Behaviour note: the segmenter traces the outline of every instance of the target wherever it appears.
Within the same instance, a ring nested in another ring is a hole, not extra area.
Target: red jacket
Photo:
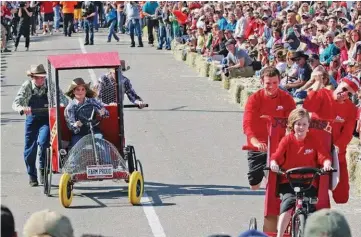
[[[257,30],[259,26],[258,25],[256,18],[252,17],[249,21],[246,28],[245,33],[245,37],[247,40],[249,36],[253,34],[255,34],[256,28]]]
[[[282,138],[276,151],[276,152],[271,155],[271,160],[275,160],[282,169],[286,170],[298,167],[311,167],[318,168],[322,167],[325,160],[331,160],[330,153],[326,151],[326,149],[317,137],[313,136],[310,132],[303,141],[298,141],[294,135],[294,133],[292,133]],[[280,183],[288,183],[289,181],[283,176],[281,176]],[[315,181],[314,186],[316,187],[319,185]]]
[[[244,133],[247,137],[248,146],[252,146],[249,140],[253,137],[257,138],[260,142],[268,144],[268,131],[267,124],[263,118],[262,120],[259,116],[266,115],[273,117],[288,117],[291,111],[297,107],[292,97],[286,92],[282,90],[279,90],[278,95],[274,98],[266,95],[264,89],[260,89],[249,97],[246,104],[245,109],[243,120],[243,127]]]
[[[318,91],[313,91],[309,92],[304,102],[303,107],[310,112],[312,112],[312,118],[322,120],[334,120],[337,118],[345,120],[343,123],[337,122],[331,123],[332,129],[332,136],[333,144],[340,148],[340,153],[345,152],[348,144],[351,140],[355,125],[357,108],[350,100],[346,100],[344,103],[340,103],[333,99],[332,95],[333,91],[324,88]],[[341,160],[340,160],[340,162],[346,162]]]

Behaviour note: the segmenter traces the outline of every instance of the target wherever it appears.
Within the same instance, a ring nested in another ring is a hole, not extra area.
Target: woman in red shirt
[[[270,166],[272,171],[277,172],[280,167],[285,170],[298,167],[313,167],[317,168],[323,166],[324,170],[328,171],[332,169],[331,164],[331,156],[319,141],[317,138],[308,133],[308,129],[310,124],[310,117],[307,111],[302,108],[297,108],[291,112],[288,118],[288,130],[292,132],[283,138],[282,139],[275,153],[271,157]],[[291,187],[288,181],[285,177],[281,177],[279,186],[278,186],[281,197],[281,204],[280,215],[277,227],[278,232],[276,237],[282,237],[290,221],[292,209],[294,207],[296,199],[294,190]],[[317,197],[317,182],[315,182],[310,189],[305,192],[308,197]]]

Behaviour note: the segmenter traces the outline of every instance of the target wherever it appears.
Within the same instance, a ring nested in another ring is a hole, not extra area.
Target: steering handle
[[[132,104],[126,104],[128,105],[123,105],[123,108],[138,108],[139,106],[140,105]],[[144,107],[149,107],[149,104],[144,104]]]

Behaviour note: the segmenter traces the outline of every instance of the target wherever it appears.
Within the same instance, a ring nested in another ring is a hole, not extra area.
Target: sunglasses
[[[348,97],[352,97],[353,94],[345,87],[344,87],[341,89],[341,93],[346,92],[347,92]]]

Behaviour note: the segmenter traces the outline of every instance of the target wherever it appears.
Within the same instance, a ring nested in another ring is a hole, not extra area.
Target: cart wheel
[[[138,170],[141,174],[142,178],[142,196],[144,192],[144,174],[142,165],[140,161],[141,160],[137,160],[137,172]]]
[[[130,176],[128,190],[128,196],[129,200],[132,205],[136,205],[140,204],[140,202],[143,192],[143,179],[141,173],[138,171],[134,171]]]
[[[51,149],[49,148],[47,148],[45,163],[44,174],[44,195],[45,193],[48,197],[50,196],[52,179],[52,164]]]
[[[252,217],[254,218],[251,218],[249,226],[249,230],[257,230],[257,222],[256,218]]]
[[[68,173],[64,173],[61,177],[59,184],[59,196],[61,204],[65,207],[69,207],[71,204],[73,196],[72,187],[71,177]]]
[[[43,184],[44,194],[48,195],[48,185],[49,187],[48,180],[49,163],[50,162],[49,159],[49,148],[46,149],[46,154],[44,162],[44,182]]]

